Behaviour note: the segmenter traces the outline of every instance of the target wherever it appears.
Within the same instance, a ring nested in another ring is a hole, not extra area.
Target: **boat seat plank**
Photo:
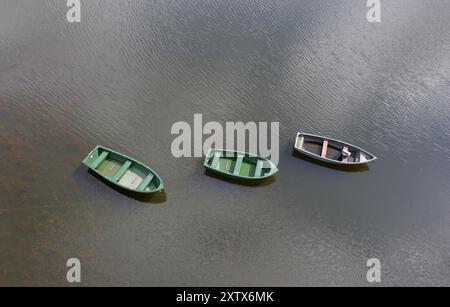
[[[243,161],[243,157],[244,158],[242,155],[238,155],[235,166],[233,175],[238,175],[240,172]]]
[[[259,161],[257,162],[254,176],[257,177],[261,176],[262,171],[263,167],[264,161],[260,159],[261,160],[257,160]]]
[[[348,161],[349,156],[347,156],[343,155],[343,157],[342,162],[347,163]],[[343,147],[343,152],[346,151],[344,152],[348,152],[348,147],[346,146]]]
[[[328,141],[326,138],[323,142],[322,150],[321,155],[321,157],[326,158],[328,147]]]
[[[211,164],[211,168],[216,169],[218,169],[219,165],[219,163],[221,155],[219,153],[215,153],[214,156],[213,160]]]
[[[114,182],[115,182],[119,181],[130,167],[132,163],[133,162],[127,161],[126,161],[119,170],[114,176],[112,180]]]
[[[153,174],[149,174],[142,182],[137,189],[137,191],[144,191],[148,186],[154,177],[154,175]]]
[[[101,155],[93,162],[92,167],[93,169],[97,169],[102,162],[106,159],[109,154],[108,152],[104,151],[103,151]]]
[[[303,135],[299,137],[298,136],[296,147],[298,148],[302,148],[304,143],[304,137]]]

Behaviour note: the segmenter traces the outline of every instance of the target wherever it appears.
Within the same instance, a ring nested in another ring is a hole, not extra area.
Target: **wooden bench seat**
[[[146,189],[155,176],[153,174],[149,174],[139,186],[136,190],[142,192]]]
[[[321,157],[326,158],[328,147],[328,141],[326,138],[323,142],[322,150],[321,155]]]
[[[261,176],[264,163],[264,161],[260,159],[261,160],[257,160],[259,161],[257,162],[254,176],[257,177]]]
[[[296,148],[303,148],[304,140],[304,136],[301,136],[297,138],[297,141]]]
[[[123,176],[130,167],[132,163],[133,162],[127,161],[126,161],[114,176],[112,180],[114,182],[118,182]]]
[[[92,167],[92,168],[97,169],[104,160],[108,157],[109,153],[105,151],[103,151],[101,155],[93,162]]]
[[[239,171],[240,172],[243,161],[243,157],[244,158],[242,155],[238,155],[235,166],[233,174],[235,175],[239,175]]]
[[[211,164],[211,168],[216,169],[220,168],[219,167],[219,163],[221,155],[219,153],[215,153],[213,160]]]

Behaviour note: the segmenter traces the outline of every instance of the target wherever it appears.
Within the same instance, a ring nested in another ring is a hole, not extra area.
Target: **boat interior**
[[[319,137],[301,134],[297,138],[296,143],[296,147],[304,150],[311,153],[323,158],[326,158],[344,163],[354,163],[361,162],[369,160],[369,158],[365,153],[360,150],[336,141],[326,139]]]
[[[159,187],[161,183],[158,177],[146,168],[132,161],[127,160],[123,157],[117,154],[100,148],[91,154],[90,158],[91,162],[91,167],[109,180],[126,188],[140,192],[147,192],[155,190]]]
[[[246,155],[241,154],[233,153],[226,154],[226,152],[213,152],[207,161],[207,165],[212,168],[235,176],[252,177],[256,178],[264,176],[271,172],[271,165],[266,161],[257,157],[253,157]]]

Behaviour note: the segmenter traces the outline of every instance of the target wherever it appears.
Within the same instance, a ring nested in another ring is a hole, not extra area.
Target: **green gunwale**
[[[210,171],[230,178],[242,180],[258,180],[267,178],[274,175],[278,170],[275,164],[269,160],[260,156],[254,154],[236,151],[232,151],[223,149],[215,149],[211,148],[206,156],[204,163],[205,168]]]
[[[162,179],[155,171],[146,165],[132,158],[120,153],[100,145],[97,145],[86,157],[83,161],[85,165],[97,174],[116,186],[135,193],[148,194],[158,192],[164,188]]]

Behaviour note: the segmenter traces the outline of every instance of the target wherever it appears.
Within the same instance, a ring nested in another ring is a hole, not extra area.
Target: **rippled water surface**
[[[146,1],[142,0],[82,1],[82,23],[68,24],[64,0],[1,0],[0,11],[0,285],[66,285],[66,260],[73,257],[81,259],[83,285],[273,286],[336,285],[366,285],[366,259],[374,257],[381,259],[383,285],[450,285],[450,0],[399,0],[382,2],[382,23],[368,24],[366,0],[341,1],[218,1]],[[272,183],[261,186],[238,185],[203,174],[201,158],[173,159],[171,152],[171,124],[182,120],[193,124],[194,113],[202,113],[204,121],[280,121],[280,171]],[[119,193],[88,173],[80,161],[98,143],[133,156],[155,168],[165,180],[166,192],[146,202]],[[323,167],[292,154],[293,139],[298,130],[344,139],[377,155],[379,160],[367,170],[349,172]]]

